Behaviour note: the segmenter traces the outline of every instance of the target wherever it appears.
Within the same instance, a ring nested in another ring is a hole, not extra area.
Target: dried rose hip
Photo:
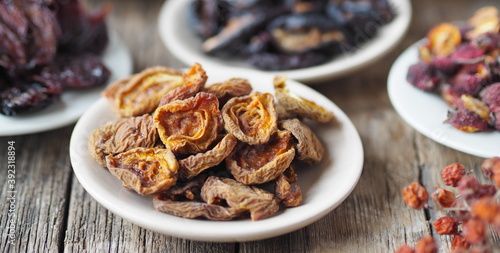
[[[433,223],[433,225],[437,233],[441,235],[454,235],[458,233],[458,226],[459,224],[457,220],[451,217],[445,216],[440,218]]]
[[[431,197],[435,203],[440,205],[442,207],[451,207],[455,201],[456,198],[454,193],[441,188],[439,188],[431,194]]]
[[[236,180],[245,184],[261,184],[273,180],[289,167],[295,155],[295,151],[291,139],[291,133],[288,131],[278,131],[267,143],[260,145],[250,145],[246,143],[241,143],[234,149],[232,154],[226,158],[226,165]]]
[[[457,163],[454,163],[447,166],[443,169],[441,173],[441,177],[444,183],[448,186],[457,187],[458,183],[463,176],[465,176],[466,172],[466,171],[465,167],[461,164]]]
[[[142,195],[150,195],[158,193],[168,189],[176,183],[177,179],[178,163],[173,153],[168,149],[144,148],[135,148],[119,154],[115,156],[110,154],[106,158],[106,165],[111,173],[122,181],[125,187],[130,188]]]
[[[454,235],[453,240],[452,238],[451,250],[468,250],[470,247],[470,243],[465,240],[462,236],[458,235]]]
[[[428,199],[428,193],[426,189],[421,185],[417,182],[414,182],[409,185],[403,188],[403,192],[402,190],[404,200],[406,204],[410,207],[414,209],[420,209],[424,207],[427,203]]]
[[[137,74],[125,79],[119,80],[110,85],[103,93],[103,94],[109,101],[112,108],[117,112],[120,117],[125,117],[138,116],[152,112],[157,108],[163,95],[184,83],[182,72],[170,68],[162,67],[152,67],[144,70]]]
[[[425,236],[427,237],[422,237],[417,243],[415,247],[415,253],[436,253],[438,252],[438,248],[436,243],[433,237],[431,236]]]
[[[469,203],[479,199],[480,193],[481,185],[478,179],[474,177],[470,176],[465,176],[460,179],[460,180],[457,185],[459,192],[460,195]]]
[[[177,100],[163,106],[157,108],[153,116],[155,126],[157,127],[160,137],[165,146],[177,154],[193,154],[205,151],[217,137],[218,133],[222,128],[222,119],[217,98],[213,94],[201,92],[194,97],[189,98],[185,100]]]
[[[474,218],[477,218],[483,221],[497,225],[500,225],[500,204],[496,200],[496,199],[491,196],[487,196],[481,198],[470,205],[471,209],[471,213]]]
[[[486,231],[486,223],[480,220],[476,219],[471,219],[463,222],[462,226],[463,236],[466,241],[471,244],[479,244],[484,242],[485,241]]]
[[[232,134],[241,141],[254,145],[265,144],[273,134],[277,131],[277,117],[274,105],[274,97],[269,93],[262,93],[256,92],[247,96],[235,97],[229,100],[224,106],[222,110],[224,121],[224,126],[227,131]]]
[[[484,175],[489,178],[491,179],[492,178],[494,174],[496,174],[500,173],[500,157],[493,157],[484,160],[481,166],[481,169]]]

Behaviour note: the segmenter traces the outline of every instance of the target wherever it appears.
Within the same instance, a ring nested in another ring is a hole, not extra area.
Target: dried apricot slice
[[[302,200],[302,193],[300,188],[297,184],[292,190],[292,188],[290,184],[291,182],[285,174],[286,173],[283,173],[277,177],[275,181],[276,182],[275,187],[275,195],[276,195],[278,199],[280,199],[282,204],[287,207],[294,207],[300,205],[300,204]]]
[[[208,77],[205,71],[199,63],[195,63],[187,72],[183,74],[184,84],[168,92],[162,97],[158,106],[162,106],[171,102],[175,100],[181,100],[186,99],[193,96],[201,90],[205,84]]]
[[[277,100],[280,105],[284,107],[286,111],[299,115],[299,116],[323,123],[328,122],[334,119],[333,113],[318,105],[312,101],[303,98],[292,92],[286,88],[286,82],[287,78],[284,76],[276,76],[273,81]]]
[[[142,116],[120,119],[111,122],[95,130],[89,139],[88,146],[89,152],[94,159],[100,164],[105,167],[106,163],[105,157],[110,154],[116,154],[124,152],[130,149],[141,147],[148,148],[154,147],[159,138],[157,131],[153,123],[152,115],[146,114]]]
[[[160,138],[167,148],[171,149],[176,154],[192,154],[202,152],[208,149],[211,144],[217,137],[218,133],[222,128],[222,119],[218,101],[215,95],[209,93],[201,92],[194,97],[183,100],[177,100],[157,108],[153,116],[154,123],[158,130]]]
[[[277,116],[274,104],[273,94],[256,92],[246,96],[236,97],[229,100],[224,106],[222,111],[224,122],[224,126],[227,132],[234,134],[235,137],[244,142],[254,145],[262,144],[267,142],[273,133],[275,133],[277,129]]]
[[[254,221],[266,218],[276,213],[279,209],[279,200],[272,193],[254,186],[249,186],[241,183],[229,178],[223,178],[211,176],[206,181],[201,190],[201,198],[209,204],[220,204],[225,202],[227,205],[238,210],[249,210],[252,221]]]
[[[460,30],[458,27],[449,23],[443,23],[436,26],[430,30],[427,36],[428,41],[428,45],[431,51],[434,56],[449,56],[462,41]]]
[[[280,121],[280,127],[287,130],[291,132],[298,142],[296,146],[297,150],[297,158],[310,164],[318,163],[322,160],[324,152],[324,148],[320,141],[311,129],[306,125],[297,119],[289,119]]]
[[[233,150],[237,143],[237,139],[231,134],[226,134],[222,139],[213,149],[211,149],[204,153],[199,153],[188,157],[179,161],[180,168],[179,169],[179,177],[183,179],[189,179],[197,175],[203,171],[207,169],[215,166],[221,163]]]
[[[248,95],[252,92],[252,87],[250,83],[246,79],[236,78],[232,78],[223,82],[213,84],[209,86],[204,89],[205,92],[213,93],[219,100],[220,104],[225,104],[230,98],[240,96]]]
[[[110,102],[113,109],[117,112],[120,117],[138,116],[143,114],[152,112],[157,108],[162,96],[171,90],[183,84],[184,80],[181,72],[174,69],[163,67],[152,67],[146,69],[139,73],[127,79],[122,79],[111,85],[111,87],[105,90],[103,94]]]
[[[111,155],[106,157],[107,167],[111,173],[122,181],[125,187],[130,188],[142,195],[151,195],[166,190],[175,184],[177,180],[178,163],[173,153],[168,149],[144,148],[135,148],[119,154],[115,156]]]
[[[284,130],[286,131],[278,131],[267,143],[260,145],[250,145],[246,143],[239,143],[231,155],[226,158],[226,163],[227,167],[236,180],[245,184],[261,184],[273,180],[289,167],[295,155],[295,150],[291,138],[291,132]]]

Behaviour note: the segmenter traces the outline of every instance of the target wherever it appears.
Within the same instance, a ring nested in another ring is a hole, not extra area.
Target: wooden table
[[[364,169],[358,184],[352,193],[340,206],[320,220],[300,230],[270,239],[241,243],[216,243],[185,240],[153,232],[135,225],[109,212],[94,200],[82,187],[73,173],[68,154],[69,141],[74,125],[42,133],[0,138],[1,183],[0,226],[2,233],[0,241],[0,252],[206,252],[392,252],[404,243],[414,246],[421,236],[433,234],[441,246],[441,252],[448,252],[451,236],[437,236],[430,225],[441,214],[433,212],[417,211],[407,208],[402,199],[401,188],[413,181],[419,181],[429,188],[440,184],[439,172],[444,166],[456,162],[462,163],[469,169],[478,171],[482,159],[456,151],[436,143],[417,132],[400,118],[393,108],[388,98],[386,86],[387,74],[394,60],[406,48],[424,36],[430,27],[440,22],[459,20],[470,16],[474,10],[487,5],[499,5],[498,0],[419,0],[413,2],[413,17],[411,27],[402,42],[385,57],[352,75],[313,86],[318,91],[324,94],[345,111],[357,128],[362,139],[365,153]],[[157,34],[157,14],[164,0],[107,0],[113,3],[114,9],[109,18],[109,26],[120,34],[130,49],[134,60],[134,71],[139,71],[149,66],[160,65],[175,67],[185,67],[166,50]],[[8,221],[7,155],[8,141],[15,141],[17,169],[15,182],[16,198],[16,238],[13,246],[7,243],[6,228]],[[101,1],[91,0],[91,6],[99,5]]]

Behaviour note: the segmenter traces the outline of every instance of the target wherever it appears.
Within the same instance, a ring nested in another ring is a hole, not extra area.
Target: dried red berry
[[[460,179],[466,174],[466,170],[464,166],[458,163],[454,163],[447,166],[442,170],[441,175],[442,179],[445,184],[445,185],[450,186],[456,187],[457,186]]]
[[[409,185],[403,188],[403,192],[402,190],[404,200],[408,206],[414,209],[420,209],[424,207],[428,200],[428,193],[426,189],[421,185],[417,182],[414,182]]]
[[[479,199],[478,196],[479,191],[481,187],[481,185],[478,179],[474,177],[470,176],[463,176],[458,183],[458,187],[459,193],[468,203],[472,202],[475,200]]]
[[[496,185],[481,185],[477,193],[478,198],[480,198],[488,196],[492,197],[493,196],[496,194],[497,190],[495,186]]]
[[[458,234],[458,222],[457,220],[453,218],[448,216],[445,216],[438,219],[438,220],[433,223],[433,225],[437,233],[441,235],[453,235]]]
[[[500,157],[492,157],[494,158],[485,159],[482,164],[481,167],[481,169],[484,175],[489,178],[492,179],[494,173],[495,174],[500,173]]]
[[[402,246],[395,251],[395,253],[413,253],[415,252],[414,249],[413,249],[409,246],[407,244],[403,244]]]
[[[495,224],[500,226],[500,204],[492,197],[483,197],[470,205],[471,209],[472,216],[486,222]]]
[[[455,198],[456,198],[454,193],[441,188],[439,188],[431,194],[431,197],[433,201],[443,207],[451,207],[455,200]]]
[[[470,243],[467,242],[463,237],[459,235],[455,235],[452,240],[451,249],[452,250],[468,250],[470,247]]]
[[[485,242],[486,222],[485,224],[482,220],[476,219],[472,219],[470,220],[464,221],[462,225],[463,236],[466,241],[472,244],[479,244]]]
[[[422,237],[417,243],[416,247],[415,248],[415,253],[436,253],[438,252],[438,248],[436,243],[433,237],[429,236],[425,236],[427,237]]]

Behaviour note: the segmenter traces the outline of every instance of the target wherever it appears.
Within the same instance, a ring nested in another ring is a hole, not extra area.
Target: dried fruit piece
[[[187,72],[183,74],[184,84],[166,93],[161,99],[158,106],[159,107],[169,103],[175,100],[181,100],[186,99],[193,96],[200,91],[205,84],[208,77],[207,76],[205,71],[199,63],[195,63]]]
[[[428,45],[433,55],[440,56],[446,56],[450,55],[461,42],[462,40],[460,30],[458,27],[449,23],[443,23],[430,30],[427,36],[428,40]]]
[[[490,106],[490,108],[496,106],[500,106],[500,83],[494,83],[490,85],[489,85],[483,89],[480,93],[480,97],[483,102]]]
[[[493,33],[498,33],[500,29],[500,19],[497,7],[492,6],[488,6],[480,9],[476,11],[474,15],[468,20],[470,24],[474,27],[472,30],[467,32],[466,37],[470,39],[475,38],[484,34]]]
[[[431,194],[431,197],[436,204],[436,205],[440,205],[442,207],[451,207],[455,201],[456,198],[454,193],[451,192],[441,188],[439,188]]]
[[[140,147],[146,148],[150,148],[154,147],[159,137],[156,129],[153,124],[153,120],[150,114],[146,114],[142,116],[119,119],[109,123],[95,130],[94,131],[89,139],[88,146],[90,155],[100,164],[105,167],[106,165],[106,156],[110,154],[114,155],[132,149]]]
[[[438,252],[438,248],[436,243],[433,237],[431,236],[425,236],[427,237],[422,237],[417,243],[415,249],[415,253],[436,253]]]
[[[415,252],[414,249],[413,249],[409,246],[406,244],[404,244],[399,247],[401,248],[399,248],[394,252],[397,253],[413,253]]]
[[[479,199],[480,193],[481,185],[478,179],[474,177],[470,176],[465,176],[460,179],[457,186],[459,191],[460,195],[469,203],[478,199]]]
[[[500,157],[493,157],[484,160],[481,166],[481,169],[484,175],[489,178],[492,179],[495,174],[499,174],[500,172]]]
[[[463,236],[466,241],[471,244],[479,244],[484,242],[485,241],[486,229],[486,225],[483,221],[476,219],[471,219],[463,222],[462,226]]]
[[[458,226],[459,224],[457,220],[453,218],[448,216],[445,216],[440,218],[433,223],[433,225],[437,233],[441,235],[453,235],[458,234]]]
[[[421,185],[417,182],[414,182],[409,185],[403,188],[402,192],[405,203],[410,207],[414,209],[420,209],[424,207],[427,203],[428,199],[428,193],[426,189]]]
[[[194,97],[189,98],[185,100],[177,100],[163,106],[157,108],[153,116],[155,126],[157,127],[160,137],[165,146],[170,149],[176,154],[192,154],[205,151],[217,137],[219,131],[222,127],[222,119],[217,98],[213,94],[201,92]]]
[[[454,235],[453,240],[452,238],[451,250],[456,250],[460,252],[459,250],[468,250],[470,247],[470,243],[467,242],[462,236],[458,235]]]
[[[302,193],[300,188],[297,184],[292,191],[290,183],[294,182],[286,176],[284,172],[275,179],[276,184],[275,187],[275,194],[278,199],[280,199],[282,204],[287,207],[294,207],[300,205],[302,198]],[[287,171],[290,170],[294,173],[292,169],[289,168]]]
[[[481,198],[470,205],[471,209],[471,213],[474,218],[477,218],[485,222],[491,223],[496,225],[500,225],[500,204],[496,200],[496,199],[490,196],[486,196]]]
[[[179,178],[184,179],[189,179],[197,175],[206,169],[213,167],[221,163],[233,150],[237,143],[237,139],[231,134],[226,134],[222,139],[215,147],[211,149],[204,153],[199,153],[188,157],[179,161]]]
[[[206,201],[209,204],[220,204],[225,203],[229,206],[238,210],[249,210],[252,221],[263,219],[271,216],[279,210],[279,200],[275,198],[273,194],[257,187],[243,184],[232,179],[215,177],[211,176],[206,181],[202,188],[201,193],[202,199]]]
[[[295,155],[295,150],[291,141],[291,133],[288,131],[278,131],[267,143],[260,145],[250,145],[246,143],[239,143],[231,155],[226,158],[226,163],[227,167],[236,180],[245,184],[261,184],[273,180],[289,167]]]
[[[113,109],[117,112],[120,117],[125,117],[138,116],[147,113],[153,112],[157,107],[163,95],[184,83],[184,80],[181,72],[174,69],[163,67],[152,67],[144,70],[128,79],[123,79],[111,84],[111,86],[104,91],[103,94],[109,101]]]
[[[252,87],[249,82],[245,79],[237,78],[232,78],[223,82],[213,84],[205,88],[204,91],[210,93],[214,94],[218,99],[221,105],[224,105],[229,99],[233,97],[249,95],[252,91]]]
[[[437,75],[436,70],[433,66],[428,64],[424,62],[418,62],[417,64],[411,65],[409,69],[407,74],[406,79],[409,83],[418,88],[425,91],[435,91],[438,87],[442,79]]]
[[[467,94],[462,94],[461,99],[463,103],[467,109],[474,112],[484,120],[488,122],[489,120],[490,122],[490,115],[489,117],[490,112],[489,107],[483,102],[478,99],[471,96]]]
[[[448,113],[448,119],[445,121],[447,122],[457,129],[466,132],[475,132],[484,131],[489,128],[488,122],[487,122],[474,112],[466,109],[461,109],[456,111]]]
[[[441,173],[441,177],[444,183],[448,186],[457,187],[458,183],[462,177],[466,175],[466,169],[462,164],[458,163],[454,163],[449,165],[444,168],[443,169]]]
[[[229,100],[224,106],[222,110],[224,121],[224,126],[226,130],[240,140],[253,145],[259,145],[267,142],[271,136],[277,129],[277,115],[274,106],[274,97],[269,93],[262,93],[256,92],[247,96],[235,97]]]
[[[297,158],[310,164],[318,163],[322,160],[324,152],[324,148],[322,144],[313,131],[306,125],[297,119],[289,119],[287,120],[283,120],[279,122],[280,127],[291,132],[293,136],[297,139],[298,143],[296,144],[297,154]]]
[[[152,195],[168,189],[176,183],[177,179],[178,163],[173,153],[168,149],[144,148],[135,148],[119,154],[115,156],[111,155],[106,157],[106,163],[108,168],[111,173],[122,181],[125,187],[130,188],[142,195]]]
[[[296,114],[302,117],[315,121],[325,123],[333,120],[334,118],[333,113],[318,105],[312,101],[303,98],[294,93],[286,88],[286,80],[287,80],[285,76],[276,76],[273,81],[276,97],[279,103],[288,111]]]

